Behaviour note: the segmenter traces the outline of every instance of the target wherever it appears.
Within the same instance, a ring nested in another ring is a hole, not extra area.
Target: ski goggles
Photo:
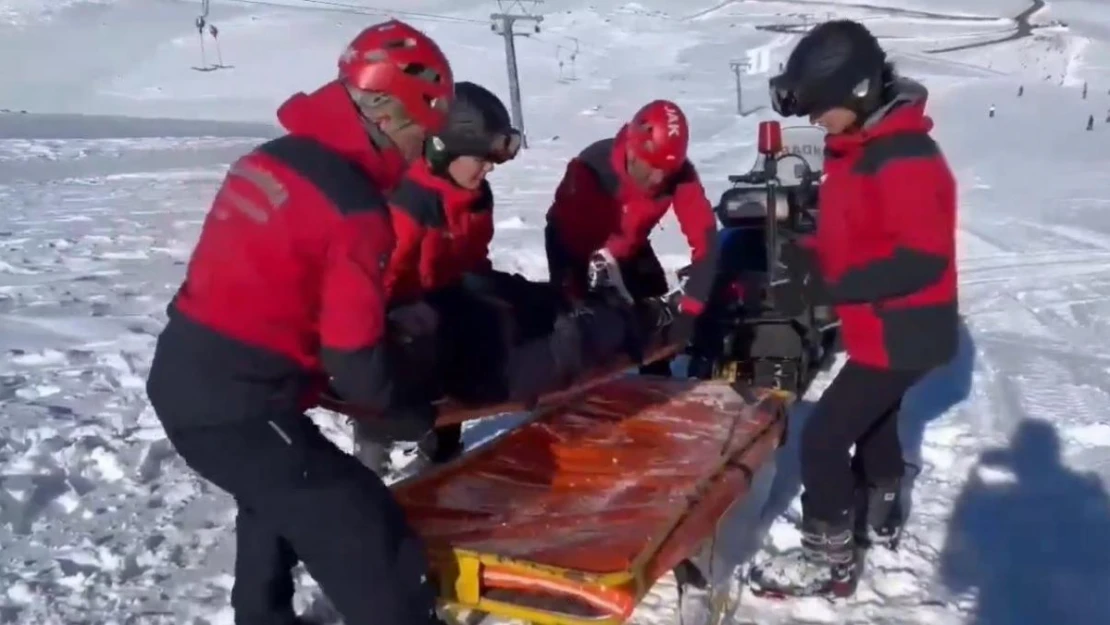
[[[502,164],[516,157],[522,145],[522,136],[516,129],[508,130],[492,134],[490,138],[479,136],[462,136],[458,134],[446,133],[438,138],[442,145],[442,149],[453,157],[462,156],[469,156],[481,159],[494,164]]]
[[[769,79],[769,98],[772,109],[782,117],[797,117],[818,116],[837,105],[836,100],[829,97],[833,93],[827,89],[800,89],[794,86],[784,73]]]
[[[783,73],[769,80],[769,98],[771,106],[775,112],[784,117],[817,117],[834,108],[850,105],[867,98],[875,82],[870,78],[861,79],[849,93],[837,88],[838,80],[827,80],[810,84],[801,89]]]
[[[485,156],[486,159],[496,164],[501,164],[514,159],[517,156],[522,145],[522,137],[519,131],[510,128],[507,132],[495,135],[490,147],[489,152]]]
[[[796,91],[789,84],[784,73],[770,78],[769,83],[769,98],[772,109],[779,115],[784,117],[803,116],[808,114],[801,105]]]

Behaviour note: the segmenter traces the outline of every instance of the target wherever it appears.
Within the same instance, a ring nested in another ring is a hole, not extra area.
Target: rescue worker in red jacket
[[[548,284],[531,283],[521,276],[494,271],[488,252],[494,235],[493,194],[486,177],[495,167],[516,157],[522,138],[512,126],[508,110],[496,95],[476,83],[458,82],[445,128],[426,142],[425,157],[414,162],[391,197],[390,206],[396,244],[385,274],[386,291],[393,306],[425,301],[437,314],[437,352],[443,363],[439,392],[458,398],[461,393],[473,397],[483,384],[503,363],[494,348],[507,326],[497,308],[513,307],[515,325],[521,325],[523,341],[551,333],[557,300]],[[369,422],[356,423],[356,453],[363,462],[380,473],[389,471],[392,441]],[[432,462],[446,462],[462,450],[461,425],[439,428],[421,440],[420,449]]]
[[[515,308],[523,337],[535,337],[550,332],[555,299],[548,284],[532,282],[519,275],[495,270],[489,257],[490,247],[494,235],[493,192],[486,177],[497,166],[515,158],[521,146],[521,133],[512,127],[510,116],[503,102],[486,88],[471,82],[461,82],[456,85],[456,94],[445,129],[427,142],[425,158],[414,163],[391,200],[391,212],[398,241],[385,278],[392,301],[411,301],[427,294],[462,286],[475,293],[504,301]]]
[[[691,267],[682,298],[674,305],[678,340],[687,340],[710,292],[716,263],[716,220],[694,165],[688,160],[689,128],[684,112],[673,102],[658,99],[642,107],[614,138],[595,142],[570,161],[547,216],[545,239],[551,282],[562,286],[573,299],[589,287],[591,273],[604,275],[628,300],[637,301],[664,296],[668,290],[667,277],[647,237],[672,205],[679,224],[691,248]],[[669,362],[658,362],[640,369],[645,374],[670,375]]]
[[[820,277],[840,319],[842,340],[849,359],[822,395],[800,434],[803,522],[803,549],[785,553],[752,572],[755,589],[790,595],[825,594],[847,595],[853,592],[859,569],[855,546],[862,542],[896,547],[904,519],[900,492],[904,466],[896,421],[903,396],[926,373],[949,362],[957,353],[959,329],[955,243],[957,216],[956,182],[940,149],[929,133],[934,123],[925,114],[927,93],[922,85],[898,76],[874,36],[863,25],[847,19],[822,23],[802,38],[786,63],[785,72],[769,81],[774,109],[783,116],[805,116],[826,129],[825,179],[820,190],[815,248]]]
[[[458,82],[446,126],[428,140],[424,159],[415,162],[389,201],[397,243],[384,278],[391,305],[404,306],[423,300],[436,315],[431,335],[433,362],[416,359],[410,379],[424,381],[423,391],[429,400],[447,397],[472,405],[531,400],[551,390],[559,390],[591,365],[625,351],[630,334],[626,317],[618,309],[596,302],[583,303],[590,314],[556,316],[561,298],[549,283],[533,283],[518,275],[494,270],[488,256],[493,233],[493,195],[485,176],[497,165],[516,157],[521,137],[511,125],[508,109],[493,93],[475,83]],[[369,420],[356,425],[356,455],[379,474],[389,470],[393,439]],[[418,448],[433,464],[448,461],[462,450],[461,426],[439,427],[420,439]]]
[[[326,373],[345,398],[387,410],[396,426],[425,432],[436,416],[429,407],[396,405],[396,380],[385,357],[386,301],[382,275],[394,243],[384,194],[396,186],[407,163],[420,155],[425,135],[442,127],[453,90],[452,68],[435,41],[408,25],[393,20],[367,28],[350,43],[338,62],[339,77],[312,93],[293,95],[276,113],[287,135],[263,144],[232,165],[205,220],[184,281],[168,309],[169,321],[159,338],[147,384],[148,396],[172,444],[193,470],[233,496],[238,506],[235,581],[231,597],[237,625],[290,625],[300,622],[294,614],[292,567],[301,559],[348,624],[433,625],[436,596],[420,540],[406,523],[404,513],[380,479],[327,440],[303,412],[315,377]]]

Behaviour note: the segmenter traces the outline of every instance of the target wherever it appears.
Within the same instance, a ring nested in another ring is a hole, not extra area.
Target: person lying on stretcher
[[[497,96],[475,83],[459,82],[446,129],[429,140],[424,158],[415,162],[389,200],[396,243],[386,269],[385,284],[391,309],[392,355],[410,402],[433,402],[445,397],[469,405],[490,405],[507,401],[525,401],[565,387],[583,372],[631,348],[631,329],[624,311],[595,298],[573,313],[561,313],[561,293],[545,282],[532,282],[519,275],[493,270],[488,249],[494,233],[492,191],[485,177],[495,166],[516,157],[521,135],[512,128],[507,110]],[[397,433],[400,420],[385,418],[355,421],[356,456],[377,472],[389,472],[392,443],[412,438],[412,432]],[[433,462],[445,462],[461,452],[461,425],[435,429],[420,438],[419,450]]]

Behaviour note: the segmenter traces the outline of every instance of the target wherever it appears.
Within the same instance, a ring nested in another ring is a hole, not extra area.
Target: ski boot
[[[896,478],[859,486],[857,491],[856,534],[856,541],[864,547],[883,546],[893,551],[898,549],[904,523],[904,511],[901,493],[902,479]]]
[[[417,448],[420,454],[429,462],[434,465],[445,464],[460,456],[464,450],[461,424],[432,429],[417,444]]]
[[[749,577],[749,585],[757,596],[777,598],[815,596],[848,597],[854,593],[858,582],[861,564],[855,541],[852,516],[848,515],[846,520],[835,523],[829,523],[810,518],[802,519],[802,548],[788,550],[752,567]]]
[[[353,433],[353,454],[362,464],[381,477],[385,477],[392,473],[394,469],[392,458],[393,441],[382,437],[380,433],[363,421],[352,419]]]

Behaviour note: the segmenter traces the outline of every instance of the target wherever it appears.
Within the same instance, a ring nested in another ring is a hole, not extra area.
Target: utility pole
[[[742,72],[748,68],[748,61],[735,61],[730,61],[730,67],[734,73],[736,85],[737,109],[737,113],[742,116],[744,115],[742,85]]]
[[[515,46],[515,36],[529,36],[525,33],[516,33],[513,28],[516,21],[533,22],[535,32],[539,33],[539,24],[544,20],[542,16],[526,14],[503,13],[491,13],[491,29],[502,36],[504,40],[510,92],[511,110],[514,124],[521,134],[522,147],[527,148],[528,144],[524,124],[519,79]],[[531,0],[535,5],[543,0]]]

